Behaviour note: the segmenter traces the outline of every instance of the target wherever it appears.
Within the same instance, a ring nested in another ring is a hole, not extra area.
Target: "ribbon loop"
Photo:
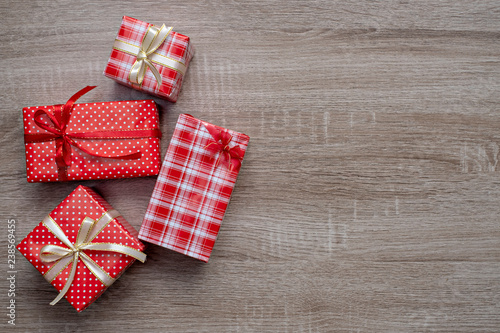
[[[94,225],[95,221],[88,217],[85,217],[81,224],[78,234],[76,239],[75,246],[77,249],[81,247],[81,245],[87,242],[90,231]]]
[[[74,249],[69,249],[54,245],[47,245],[43,247],[42,248],[40,252],[40,257],[43,262],[53,262],[65,257],[74,253]]]
[[[58,295],[50,304],[54,305],[68,292],[75,277],[77,264],[79,260],[106,286],[111,285],[115,280],[97,264],[84,252],[89,250],[114,252],[130,256],[142,262],[146,260],[146,255],[142,252],[133,248],[119,244],[113,243],[92,243],[93,238],[114,219],[120,215],[116,211],[112,210],[104,214],[96,221],[88,217],[84,218],[80,226],[75,243],[71,243],[57,223],[48,215],[44,218],[43,223],[48,230],[54,234],[67,248],[58,245],[48,244],[41,248],[40,253],[40,260],[45,263],[54,262],[56,263],[43,275],[50,283],[68,264],[72,263],[72,269],[65,285]]]
[[[161,86],[162,79],[160,74],[149,58],[151,54],[158,49],[172,30],[172,27],[167,28],[164,23],[160,28],[153,26],[149,27],[136,54],[136,62],[133,64],[129,73],[129,81],[140,85],[143,81],[146,71],[146,67],[149,67],[157,82],[158,87]]]

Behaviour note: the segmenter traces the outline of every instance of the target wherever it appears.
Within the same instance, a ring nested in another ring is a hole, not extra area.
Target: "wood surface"
[[[135,1],[3,0],[0,4],[0,111],[0,220],[0,332],[500,332],[500,157],[500,3],[496,1],[356,1]],[[19,252],[16,263],[16,327],[7,324],[7,219],[15,219],[18,242],[80,183],[94,188],[138,230],[155,183],[155,177],[120,180],[27,184],[26,178],[21,108],[28,106],[62,103],[85,85],[98,85],[97,89],[83,97],[81,101],[109,101],[147,98],[151,96],[119,85],[102,75],[123,14],[153,23],[172,25],[175,30],[191,37],[196,49],[177,104],[154,98],[160,107],[163,158],[180,112],[250,135],[250,145],[209,264],[149,244],[146,264],[136,263],[90,307],[79,314],[64,300],[52,308],[48,303],[58,294]]]

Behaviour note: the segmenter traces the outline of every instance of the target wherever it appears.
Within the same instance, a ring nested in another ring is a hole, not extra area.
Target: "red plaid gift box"
[[[243,157],[249,141],[247,135],[219,127],[182,113],[179,118],[148,207],[139,235],[141,239],[207,262],[212,251],[221,223],[232,193]]]
[[[68,197],[51,212],[18,244],[17,248],[45,278],[50,283],[60,292],[51,305],[55,305],[61,298],[65,297],[78,312],[82,311],[93,302],[137,259],[144,262],[146,255],[141,252],[145,247],[137,238],[137,231],[115,210],[100,196],[88,187],[78,186]]]
[[[86,87],[73,96],[65,105],[56,105],[29,107],[23,109],[27,175],[28,182],[49,182],[56,181],[138,177],[158,174],[161,162],[159,144],[161,135],[157,108],[154,100],[126,101],[73,104],[79,97],[95,87]]]
[[[168,99],[168,100],[176,103],[182,83],[183,78],[194,53],[194,49],[188,37],[173,31],[171,27],[167,28],[164,24],[160,27],[129,17],[124,16],[107,65],[104,71],[104,75],[120,83],[156,96]]]

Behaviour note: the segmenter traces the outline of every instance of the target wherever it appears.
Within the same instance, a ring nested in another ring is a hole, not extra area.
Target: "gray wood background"
[[[500,332],[500,176],[498,163],[500,147],[500,3],[496,1],[365,1],[353,0],[331,1],[94,1],[83,3],[67,0],[33,1],[3,0],[0,5],[0,130],[1,153],[0,194],[0,331],[45,332]],[[52,308],[48,303],[58,294],[19,253],[16,262],[16,328],[7,325],[7,219],[15,219],[17,242],[80,183],[95,188],[138,229],[155,183],[155,177],[121,180],[36,184],[26,182],[21,108],[27,106],[63,103],[75,92],[86,85],[99,85],[81,101],[137,100],[150,97],[101,76],[123,14],[157,24],[164,23],[191,37],[197,49],[177,104],[155,98],[161,108],[162,158],[166,150],[178,115],[184,113],[248,134],[252,139],[210,263],[206,264],[150,244],[147,264],[136,263],[88,309],[79,314],[64,300]]]

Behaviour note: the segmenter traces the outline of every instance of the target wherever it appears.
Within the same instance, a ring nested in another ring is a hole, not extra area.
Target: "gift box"
[[[188,37],[173,31],[171,27],[163,25],[159,27],[130,17],[124,16],[108,62],[104,71],[104,75],[120,83],[156,96],[164,98],[172,102],[176,102],[182,83],[183,78],[194,53],[194,49]]]
[[[249,140],[247,135],[213,125],[182,113],[179,118],[159,175],[143,222],[139,232],[139,239],[156,244],[207,262],[212,251],[221,223],[232,193]]]
[[[78,312],[82,311],[92,303],[137,259],[144,262],[147,255],[141,252],[145,247],[137,238],[137,231],[115,210],[100,196],[88,187],[78,186],[68,197],[51,212],[18,244],[17,248],[44,277],[50,283],[60,292],[51,305],[55,304],[64,296]]]
[[[86,87],[71,97],[65,105],[27,107],[23,109],[27,178],[28,182],[47,182],[73,180],[124,178],[157,175],[159,171],[161,162],[159,145],[161,134],[159,127],[159,116],[154,100],[124,101],[74,104],[77,99],[95,87]]]

